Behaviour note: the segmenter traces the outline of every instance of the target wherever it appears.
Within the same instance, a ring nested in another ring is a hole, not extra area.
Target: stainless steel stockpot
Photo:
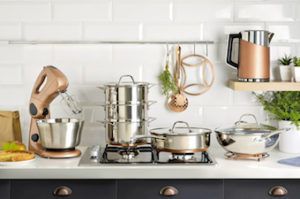
[[[133,143],[132,141],[132,137],[143,136],[147,135],[149,126],[149,123],[155,118],[150,118],[150,119],[143,121],[134,121],[128,120],[120,121],[122,120],[114,121],[101,121],[105,126],[106,135],[107,143],[113,145],[120,145],[127,146],[134,145],[143,144],[147,141],[143,140],[139,140]]]
[[[221,129],[217,129],[215,130],[218,142],[224,149],[230,152],[242,154],[263,154],[268,152],[274,148],[278,144],[279,138],[279,134],[289,129],[278,129],[275,127],[263,124],[259,124],[256,119],[255,115],[251,114],[245,114],[241,116],[239,121],[232,127]],[[256,123],[248,123],[242,119],[246,117],[253,117]]]
[[[139,121],[143,121],[149,119],[148,116],[148,111],[150,106],[156,102],[153,101],[149,101],[148,103],[132,104],[110,104],[102,105],[105,109],[105,116],[106,120],[112,121],[121,120],[126,120]]]
[[[122,75],[119,80],[118,83],[111,83],[100,86],[97,88],[103,89],[105,93],[105,98],[106,104],[134,104],[147,103],[148,101],[148,90],[152,85],[152,84],[145,82],[136,82],[132,76],[130,75]],[[124,78],[127,77],[131,79],[131,82],[123,82],[122,79]]]
[[[206,128],[194,127],[190,127],[188,123],[183,121],[178,121],[174,123],[172,128],[156,128],[150,130],[151,136],[148,137],[152,138],[152,143],[158,151],[165,151],[173,153],[192,153],[196,152],[205,151],[209,149],[210,143],[210,138],[211,130]],[[184,124],[186,127],[177,127],[178,124]]]
[[[37,125],[39,132],[41,144],[44,148],[49,149],[72,149],[79,145],[80,143],[82,128],[83,130],[84,121],[76,119],[66,118],[58,118],[54,119],[45,119],[37,120]]]

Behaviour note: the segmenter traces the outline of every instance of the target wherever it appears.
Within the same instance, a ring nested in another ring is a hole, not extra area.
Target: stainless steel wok
[[[258,124],[256,117],[252,114],[245,114],[241,116],[239,121],[232,127],[221,129],[217,129],[215,130],[218,142],[224,149],[230,152],[241,154],[262,154],[266,153],[270,151],[278,144],[279,138],[279,134],[287,130],[288,129],[278,129],[275,127],[263,124]],[[252,117],[255,121],[255,123],[248,123],[242,119],[246,117]]]

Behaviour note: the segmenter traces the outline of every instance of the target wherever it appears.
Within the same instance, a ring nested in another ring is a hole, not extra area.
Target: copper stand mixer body
[[[66,76],[59,70],[53,66],[47,66],[43,68],[43,69],[35,82],[32,92],[30,102],[30,108],[29,106],[31,117],[32,117],[30,126],[29,141],[29,150],[33,151],[42,157],[49,158],[67,158],[80,156],[81,152],[79,150],[59,151],[48,151],[40,144],[39,133],[37,125],[37,120],[50,118],[49,107],[50,103],[62,92],[66,91],[69,84]]]

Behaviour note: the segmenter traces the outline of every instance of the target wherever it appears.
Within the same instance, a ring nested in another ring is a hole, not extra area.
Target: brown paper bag
[[[14,140],[22,142],[22,138],[19,113],[18,111],[0,111],[0,147],[2,146],[4,142],[10,141],[14,141]]]

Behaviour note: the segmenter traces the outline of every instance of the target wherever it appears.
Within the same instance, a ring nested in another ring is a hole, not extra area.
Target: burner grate
[[[269,155],[268,153],[256,154],[242,154],[230,152],[229,152],[225,153],[225,155],[226,159],[237,160],[253,160],[260,161],[270,156]]]

